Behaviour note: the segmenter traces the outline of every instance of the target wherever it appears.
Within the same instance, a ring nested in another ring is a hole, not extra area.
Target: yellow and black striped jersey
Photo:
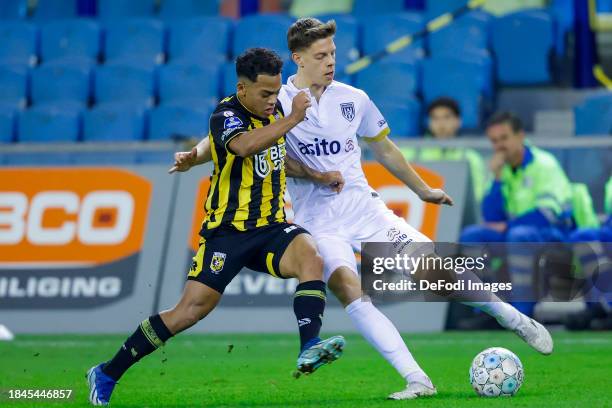
[[[229,142],[238,135],[252,129],[263,127],[283,117],[282,107],[278,101],[272,115],[267,118],[261,118],[253,114],[242,105],[234,93],[220,102],[210,118],[210,134],[212,158],[214,163],[214,171],[211,177],[211,183],[205,204],[206,216],[199,234],[206,238],[218,227],[222,226],[244,231],[272,224],[286,221],[284,196],[286,189],[286,181],[284,159],[286,153],[284,136],[269,148],[250,157],[243,158],[234,154],[229,146]]]

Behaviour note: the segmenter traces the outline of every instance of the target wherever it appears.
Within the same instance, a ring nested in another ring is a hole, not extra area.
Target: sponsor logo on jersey
[[[237,117],[235,116],[231,116],[224,120],[224,129],[234,129],[242,126],[243,122]]]
[[[298,145],[300,152],[304,155],[324,156],[337,154],[341,151],[341,147],[340,142],[336,141],[332,141],[330,142],[325,139],[314,138],[313,143],[309,143],[307,144],[299,141]]]
[[[229,117],[234,116],[234,113],[231,111],[224,111],[223,114],[225,117]]]
[[[355,148],[353,140],[350,138],[346,140],[345,147],[345,152],[349,152],[353,150]]]
[[[348,102],[346,103],[341,103],[340,106],[341,112],[343,117],[350,122],[352,122],[355,117],[355,110],[354,103],[352,102]]]
[[[378,121],[377,124],[379,128],[381,128],[388,122],[384,119],[382,119]]]
[[[222,270],[223,269],[227,254],[220,252],[214,252],[213,255],[210,266],[211,271],[215,274],[219,274]]]

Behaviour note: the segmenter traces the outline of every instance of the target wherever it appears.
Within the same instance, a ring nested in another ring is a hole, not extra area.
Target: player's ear
[[[246,95],[246,89],[247,87],[246,82],[240,79],[239,79],[238,83],[237,81],[236,90],[238,95],[242,97],[245,97]]]
[[[293,62],[299,67],[302,65],[302,59],[300,55],[296,52],[293,52],[291,57],[292,57]]]

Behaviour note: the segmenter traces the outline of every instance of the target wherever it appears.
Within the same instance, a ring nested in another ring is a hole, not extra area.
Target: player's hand
[[[507,228],[507,223],[505,222],[488,222],[484,224],[486,227],[501,233],[505,232]]]
[[[436,204],[453,206],[454,202],[452,198],[441,189],[429,189],[420,195],[420,198],[422,201]]]
[[[328,186],[336,193],[340,193],[345,185],[345,181],[342,175],[339,171],[330,171],[328,172],[322,172],[319,178],[319,182]]]
[[[311,102],[310,97],[305,91],[301,91],[292,99],[292,113],[289,115],[295,119],[296,123],[298,123],[304,120],[306,114],[306,110],[311,106]]]
[[[489,163],[489,167],[491,171],[492,171],[496,178],[499,178],[501,174],[501,171],[505,163],[505,156],[504,154],[500,152],[496,152],[492,157]]]
[[[197,148],[195,147],[189,152],[176,152],[174,165],[167,171],[171,174],[177,172],[186,172],[192,167],[196,165],[197,155]]]

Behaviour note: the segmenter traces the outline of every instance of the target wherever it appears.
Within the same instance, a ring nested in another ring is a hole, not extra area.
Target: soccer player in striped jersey
[[[281,85],[282,61],[273,51],[254,47],[237,58],[236,68],[239,80],[237,93],[222,100],[210,118],[210,151],[215,167],[205,205],[207,216],[202,224],[200,245],[192,263],[182,297],[175,307],[145,319],[121,347],[112,359],[91,368],[87,375],[90,389],[89,400],[93,405],[107,405],[117,380],[135,363],[161,346],[172,337],[195,324],[213,310],[220,300],[225,288],[244,266],[279,278],[297,278],[299,282],[294,297],[294,308],[300,335],[300,350],[297,363],[297,372],[308,373],[340,357],[345,341],[340,335],[323,340],[318,337],[325,304],[325,284],[322,279],[322,260],[309,233],[300,226],[286,223],[284,207],[285,179],[285,134],[303,120],[310,101],[305,92],[293,98],[292,114],[285,117],[277,98]],[[331,183],[338,188],[338,172],[316,173],[322,182]],[[315,173],[298,164],[299,170],[311,176]],[[176,170],[182,170],[177,162]]]

